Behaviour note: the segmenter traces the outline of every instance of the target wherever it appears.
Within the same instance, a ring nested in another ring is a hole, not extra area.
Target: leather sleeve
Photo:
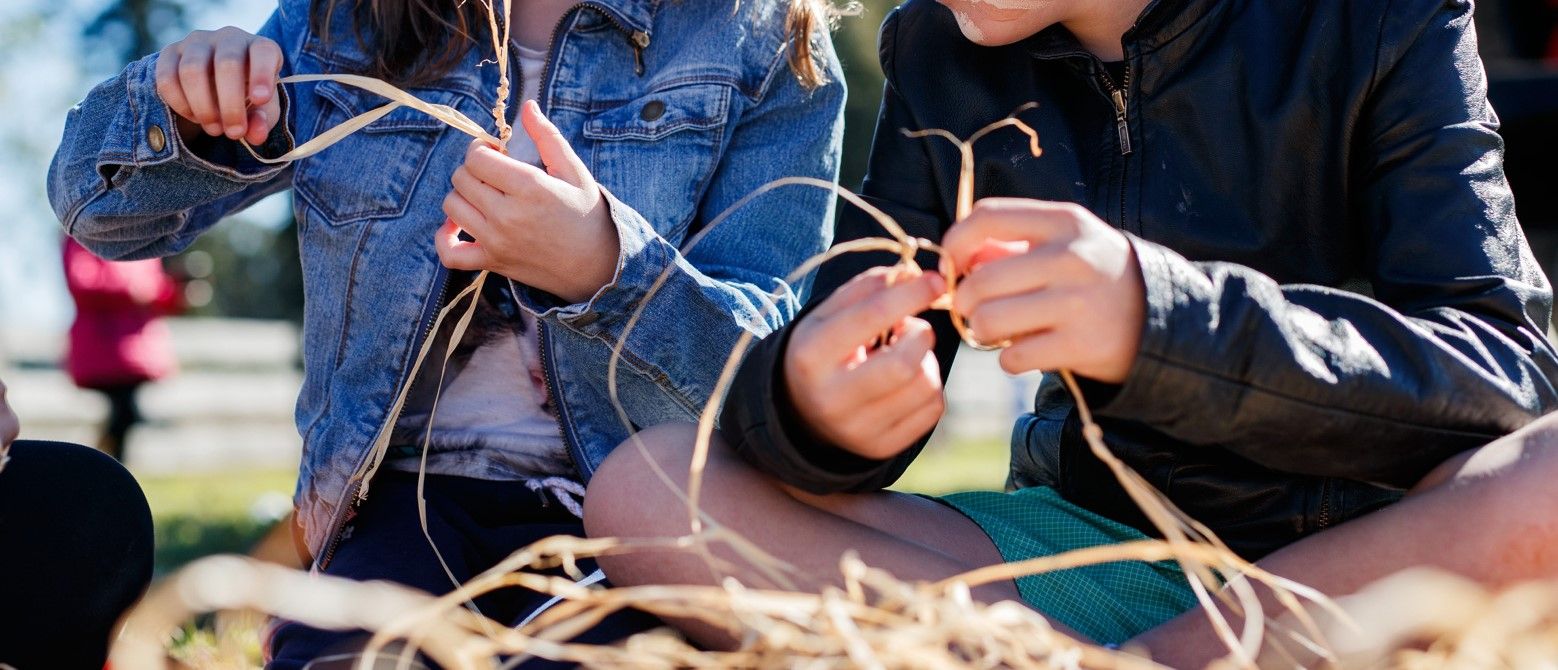
[[[893,460],[880,461],[863,458],[817,439],[799,416],[787,394],[783,371],[784,354],[793,325],[806,317],[804,312],[789,326],[758,343],[744,360],[723,410],[721,424],[724,437],[751,464],[786,483],[816,493],[875,491],[893,484],[928,441],[929,433]],[[860,195],[893,217],[911,236],[940,241],[946,210],[935,187],[930,158],[923,140],[904,138],[900,130],[919,128],[895,90],[892,58],[900,13],[894,11],[883,25],[880,45],[882,64],[887,79],[867,173]],[[869,268],[897,262],[891,254],[867,253],[841,256],[821,266],[808,304],[817,305],[850,279]],[[835,232],[835,242],[887,235],[873,219],[851,206],[841,212]],[[958,338],[944,312],[922,314],[934,327],[937,339],[936,352],[945,380],[957,349]],[[919,259],[923,267],[935,268],[935,257],[926,254]]]
[[[1553,382],[1558,363],[1546,336],[1553,296],[1520,230],[1502,168],[1502,152],[1466,0],[1451,0],[1415,13],[1393,7],[1386,11],[1373,91],[1361,113],[1352,179],[1354,210],[1348,225],[1360,226],[1367,243],[1363,265],[1370,269],[1375,299],[1316,285],[1282,285],[1244,265],[1190,261],[1161,246],[1133,238],[1146,283],[1148,321],[1132,375],[1099,412],[1103,416],[1140,421],[1186,443],[1221,446],[1271,469],[1409,487],[1444,459],[1513,431],[1558,404]]]

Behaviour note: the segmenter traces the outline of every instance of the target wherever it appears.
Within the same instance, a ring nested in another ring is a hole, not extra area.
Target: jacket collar
[[[1185,34],[1221,0],[1152,0],[1143,10],[1135,23],[1122,38],[1127,45],[1134,43],[1140,51],[1151,51]],[[1056,24],[1038,33],[1024,41],[1024,46],[1034,58],[1049,60],[1091,56],[1072,33],[1062,25]]]
[[[594,8],[630,31],[637,31],[652,35],[653,16],[660,0],[583,0],[578,6]]]
[[[351,24],[350,3],[342,3],[329,23],[334,34],[330,36],[328,45],[317,35],[311,35],[307,49],[322,59],[347,69],[363,69],[373,62],[372,58],[364,52],[361,43],[344,32]],[[629,32],[641,32],[652,35],[653,17],[661,0],[580,0],[570,11],[580,8],[589,8],[597,11]],[[484,40],[479,42],[477,51],[471,56],[477,62],[491,55],[484,50],[491,50]]]

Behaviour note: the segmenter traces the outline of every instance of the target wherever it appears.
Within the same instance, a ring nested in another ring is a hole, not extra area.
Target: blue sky
[[[79,52],[81,27],[105,4],[100,0],[11,0],[0,6],[0,87],[0,232],[0,328],[55,329],[67,326],[72,313],[59,271],[59,225],[47,202],[45,184],[47,165],[60,137],[67,110],[95,84],[113,73],[92,71]],[[216,3],[211,9],[192,13],[190,23],[199,29],[233,25],[251,30],[258,29],[275,5],[271,3],[236,0]],[[270,202],[254,209],[250,218],[257,221],[278,221],[284,217],[284,202]],[[31,20],[46,5],[59,13],[57,18],[41,23]]]

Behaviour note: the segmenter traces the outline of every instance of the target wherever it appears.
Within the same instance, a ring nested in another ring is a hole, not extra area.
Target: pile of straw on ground
[[[449,669],[498,669],[533,655],[597,667],[656,668],[1155,668],[1150,660],[1077,642],[1055,631],[1034,611],[1011,601],[988,606],[971,600],[963,583],[910,584],[848,558],[841,567],[845,587],[816,594],[750,590],[733,583],[717,587],[588,588],[561,578],[539,576],[514,566],[547,567],[565,563],[576,551],[611,551],[613,543],[554,538],[517,553],[507,564],[473,581],[463,593],[438,598],[387,583],[364,583],[317,576],[236,557],[214,557],[195,563],[160,585],[139,608],[115,648],[113,666],[129,670],[166,669],[169,635],[197,612],[256,610],[325,628],[374,630],[376,648],[416,648]],[[1392,576],[1336,603],[1347,615],[1325,614],[1320,621],[1332,660],[1305,658],[1305,667],[1430,669],[1553,668],[1558,661],[1558,582],[1528,583],[1493,594],[1461,578],[1433,571],[1411,571]],[[699,651],[668,630],[644,633],[615,646],[572,645],[563,642],[605,615],[626,606],[728,626],[745,644],[733,652]],[[486,588],[520,585],[564,596],[566,602],[517,631],[479,617],[461,606],[463,599]],[[208,657],[185,660],[201,669],[236,668],[233,658]],[[1260,667],[1296,667],[1292,661],[1268,648],[1256,663]],[[1063,555],[1054,565],[1095,563],[1097,556]],[[379,657],[380,668],[404,657],[392,650]],[[1250,666],[1230,656],[1222,667]],[[1130,545],[1145,550],[1161,543]]]

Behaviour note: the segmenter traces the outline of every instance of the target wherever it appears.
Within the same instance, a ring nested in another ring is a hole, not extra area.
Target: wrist
[[[605,198],[599,195],[597,190],[596,202],[587,217],[587,229],[595,231],[589,242],[583,245],[584,252],[575,257],[587,259],[586,272],[578,272],[579,267],[561,259],[568,267],[555,268],[558,277],[566,277],[572,274],[582,279],[557,296],[573,304],[585,303],[614,281],[621,263],[621,246],[620,235],[611,216],[610,208]]]

